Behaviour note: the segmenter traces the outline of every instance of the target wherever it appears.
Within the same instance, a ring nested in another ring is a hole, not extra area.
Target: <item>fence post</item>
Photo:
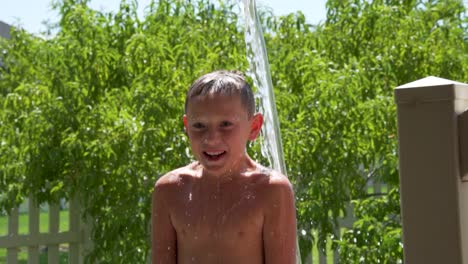
[[[443,263],[460,264],[468,264],[468,182],[461,181],[459,166],[458,117],[468,106],[468,85],[434,77],[428,77],[396,88],[395,95],[397,105],[401,199],[401,205],[403,224],[404,257],[406,263],[414,263],[437,264]]]
[[[69,222],[70,224],[69,229],[71,233],[78,234],[79,237],[80,235],[80,227],[81,211],[80,204],[77,197],[76,196],[71,199],[70,198],[69,207]],[[72,264],[80,264],[80,245],[81,237],[77,242],[71,243],[69,245],[69,263]]]
[[[59,232],[59,219],[60,221],[59,213],[60,215],[59,209],[59,205],[56,203],[49,203],[49,234],[52,236],[57,236]],[[51,264],[58,264],[59,262],[59,244],[49,244],[47,247],[48,263]]]
[[[14,239],[18,236],[19,218],[19,211],[17,207],[16,207],[11,210],[11,211],[8,218],[8,235],[10,239]],[[18,260],[18,248],[14,247],[9,247],[11,248],[7,248],[7,263],[10,264],[16,264]]]
[[[82,215],[83,210],[78,195],[75,195],[70,201],[69,213],[70,229],[71,232],[79,235],[79,240],[74,243],[70,243],[69,260],[69,264],[80,264],[85,262],[85,257],[89,252],[92,248],[92,242],[90,238],[91,232],[91,225],[92,223],[89,217],[84,221]]]
[[[39,224],[40,214],[39,205],[38,205],[36,200],[32,195],[29,196],[28,204],[29,230],[29,234],[27,234],[31,237],[34,237],[36,240],[39,235]],[[35,264],[39,263],[39,246],[37,245],[32,245],[28,247],[28,263],[31,264]]]

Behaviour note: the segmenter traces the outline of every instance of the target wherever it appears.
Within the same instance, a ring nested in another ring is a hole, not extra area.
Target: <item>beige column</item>
[[[462,114],[468,107],[468,85],[444,79],[433,77],[428,77],[396,88],[395,95],[397,105],[401,202],[403,226],[404,262],[410,264],[468,264],[468,182],[463,181],[460,162],[461,153],[466,153],[466,147],[460,148],[460,142],[464,142],[468,136],[466,132],[459,133],[468,122],[468,118],[461,118]]]

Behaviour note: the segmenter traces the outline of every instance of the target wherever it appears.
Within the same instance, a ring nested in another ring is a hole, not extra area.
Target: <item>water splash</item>
[[[271,77],[270,70],[266,48],[260,22],[256,12],[256,5],[255,0],[240,0],[244,14],[245,24],[245,38],[247,53],[247,58],[251,69],[247,73],[252,79],[258,90],[256,95],[259,100],[259,109],[262,113],[264,117],[264,124],[262,128],[262,137],[261,145],[262,155],[267,158],[272,168],[286,175],[287,175],[283,154],[279,122],[275,103],[274,92]],[[296,242],[296,263],[301,264],[301,260],[298,239]]]
[[[264,115],[264,124],[262,128],[262,134],[261,145],[262,155],[267,158],[272,168],[286,175],[286,168],[283,156],[283,152],[280,133],[280,129],[275,102],[268,58],[262,31],[261,26],[256,11],[256,7],[255,0],[241,0],[243,7],[245,23],[245,39],[247,51],[247,57],[250,67],[247,75],[251,77],[258,90],[256,96],[258,99],[259,111]]]

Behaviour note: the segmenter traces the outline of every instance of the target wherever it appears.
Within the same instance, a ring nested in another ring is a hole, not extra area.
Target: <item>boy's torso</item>
[[[178,259],[180,263],[263,263],[263,225],[264,209],[268,204],[267,188],[269,179],[267,174],[260,172],[251,173],[246,177],[223,178],[222,180],[212,180],[191,175],[190,170],[184,173],[179,174],[170,198],[171,204],[171,219],[177,234]]]

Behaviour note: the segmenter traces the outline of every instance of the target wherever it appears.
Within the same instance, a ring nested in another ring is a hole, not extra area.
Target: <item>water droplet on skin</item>
[[[194,239],[197,240],[198,240],[198,236],[195,236]]]
[[[168,250],[168,251],[172,249],[171,248],[169,245]]]
[[[192,193],[189,193],[189,201],[192,201]]]

